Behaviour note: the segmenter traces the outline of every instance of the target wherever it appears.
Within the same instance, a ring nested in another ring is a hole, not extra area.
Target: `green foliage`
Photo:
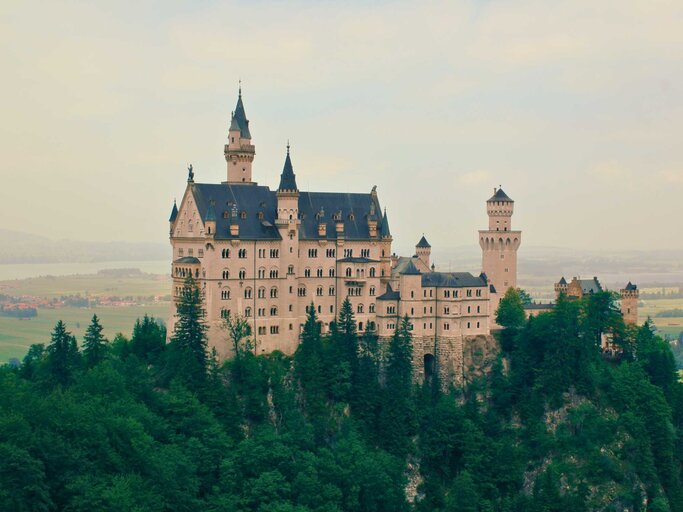
[[[519,328],[524,324],[525,320],[524,306],[520,292],[514,288],[509,288],[503,297],[500,301],[496,314],[496,322],[501,326],[505,328]]]
[[[181,294],[176,306],[177,312],[177,319],[168,349],[167,362],[167,376],[181,380],[189,387],[197,389],[203,384],[206,378],[208,365],[207,342],[202,295],[196,282],[189,274],[184,283]]]
[[[91,323],[86,330],[83,346],[83,358],[87,367],[93,367],[104,359],[107,349],[107,341],[102,334],[103,327],[102,327],[96,314],[94,314],[92,318]]]
[[[601,296],[580,301],[560,299],[555,310],[519,323],[519,305],[513,293],[507,297],[509,343],[493,362],[489,375],[467,388],[444,393],[437,378],[418,387],[413,380],[413,342],[409,318],[403,318],[391,341],[385,342],[368,333],[359,338],[350,305],[345,305],[330,334],[324,336],[312,306],[293,358],[278,352],[256,357],[246,321],[236,317],[225,325],[235,357],[221,365],[206,349],[200,296],[191,281],[178,307],[179,323],[167,347],[164,327],[148,317],[137,322],[130,342],[120,334],[106,347],[96,318],[81,352],[63,322],[57,323],[49,346],[32,345],[20,368],[0,367],[0,510],[224,511],[327,512],[338,511],[431,511],[524,512],[611,510],[683,511],[680,475],[682,459],[683,387],[678,381],[669,345],[653,333],[649,324],[626,330],[614,315],[610,296]],[[620,356],[602,357],[597,336],[620,341]],[[409,475],[411,488],[417,486],[414,504],[405,499]]]

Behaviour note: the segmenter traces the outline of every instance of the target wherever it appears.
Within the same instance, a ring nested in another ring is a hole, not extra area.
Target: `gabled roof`
[[[399,273],[402,275],[420,275],[421,273],[416,267],[412,260],[410,260],[403,270]]]
[[[278,190],[282,191],[287,190],[291,191],[298,190],[289,151],[289,146],[288,144],[286,158],[281,175],[280,182]]]
[[[392,285],[388,284],[387,289],[385,293],[377,297],[377,300],[400,300],[400,292],[398,291],[394,291],[391,286]]]
[[[426,239],[424,235],[423,235],[420,240],[416,246],[418,248],[430,248],[431,246]]]
[[[487,202],[495,201],[506,202],[515,202],[503,191],[502,187],[497,189],[493,189],[495,190],[494,194]]]
[[[629,291],[633,291],[637,290],[637,285],[633,284],[629,281],[625,288],[625,290]]]
[[[585,294],[598,293],[602,291],[602,287],[598,281],[597,277],[590,279],[581,279],[577,280],[582,289],[583,293]]]
[[[422,287],[460,288],[465,287],[486,287],[487,285],[486,281],[481,277],[475,276],[468,272],[431,272],[422,275]]]
[[[178,210],[177,205],[175,199],[174,201],[172,211],[169,218],[169,222],[174,222],[176,219],[178,214]]]
[[[242,100],[241,92],[241,88],[240,86],[238,99],[233,118],[236,122],[240,129],[240,134],[242,138],[251,139],[251,135],[249,129],[249,122],[246,117],[245,111]]]
[[[566,285],[567,283],[566,279],[562,276],[558,284],[562,285]]]

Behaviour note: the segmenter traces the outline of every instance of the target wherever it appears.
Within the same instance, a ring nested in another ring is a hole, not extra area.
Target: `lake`
[[[143,273],[162,274],[170,274],[170,262],[167,260],[155,260],[153,261],[116,261],[81,263],[10,264],[0,264],[0,280],[23,279],[50,275],[55,276],[59,276],[79,274],[94,274],[104,269],[135,268],[140,269]]]

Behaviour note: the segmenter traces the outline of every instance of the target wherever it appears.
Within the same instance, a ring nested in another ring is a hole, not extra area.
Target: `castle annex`
[[[365,193],[319,192],[299,190],[288,145],[277,191],[257,184],[252,173],[255,149],[240,90],[224,148],[227,180],[221,183],[196,183],[190,166],[185,191],[179,205],[174,204],[170,218],[170,240],[173,252],[172,272],[174,298],[180,295],[185,277],[190,273],[198,282],[204,296],[209,343],[223,357],[230,357],[230,345],[222,326],[227,315],[243,315],[251,325],[257,353],[266,353],[278,350],[291,355],[296,349],[309,306],[314,305],[324,333],[328,332],[347,296],[352,304],[359,333],[374,332],[382,341],[391,337],[403,316],[409,315],[414,339],[415,367],[418,373],[438,371],[448,380],[459,382],[463,375],[463,353],[468,344],[490,335],[498,302],[508,288],[516,286],[517,254],[522,232],[512,230],[513,201],[499,188],[486,203],[489,228],[478,232],[482,254],[482,271],[478,276],[465,272],[438,272],[430,261],[431,247],[423,235],[411,257],[400,257],[392,254],[392,237],[386,210],[382,210],[376,187]],[[176,319],[170,318],[169,333]]]

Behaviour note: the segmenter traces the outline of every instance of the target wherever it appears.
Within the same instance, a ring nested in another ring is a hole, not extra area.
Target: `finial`
[[[241,87],[241,79],[238,80],[239,87],[238,89],[239,97],[241,97],[241,92],[242,94]]]
[[[287,146],[286,147],[287,151],[287,155],[289,155],[290,151],[290,143],[288,138],[287,142]]]
[[[194,178],[194,173],[192,164],[189,164],[188,169],[188,182],[193,182]]]

